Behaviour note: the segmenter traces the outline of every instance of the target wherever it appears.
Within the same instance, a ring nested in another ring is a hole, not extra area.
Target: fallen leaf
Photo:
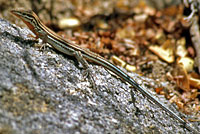
[[[186,70],[184,69],[183,65],[179,64],[178,63],[176,70],[176,76],[174,77],[176,80],[177,86],[187,92],[190,91],[190,84],[189,77]]]
[[[183,67],[187,72],[191,72],[193,69],[194,64],[194,60],[189,57],[179,57],[177,60],[177,64],[181,64]]]
[[[163,60],[169,63],[173,63],[174,62],[174,58],[173,49],[172,48],[164,49],[162,47],[158,46],[154,45],[156,46],[150,46],[149,49]]]
[[[190,84],[191,86],[196,88],[199,89],[200,89],[200,79],[196,79],[196,78],[191,77],[189,78]]]

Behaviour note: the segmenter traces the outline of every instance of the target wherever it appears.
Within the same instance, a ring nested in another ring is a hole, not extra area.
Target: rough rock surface
[[[85,76],[84,78],[83,71],[77,63],[75,59],[62,54],[49,47],[41,51],[36,45],[38,42],[28,36],[31,32],[26,28],[22,29],[14,25],[11,25],[7,20],[0,19],[0,106],[0,133],[13,134],[28,134],[32,133],[37,134],[74,134],[85,133],[89,134],[118,133],[122,134],[133,133],[191,133],[181,126],[179,122],[173,119],[156,105],[150,102],[137,91],[130,87],[119,79],[113,76],[101,66],[90,64],[92,68],[95,81],[97,86],[97,90],[93,89]],[[130,73],[133,78],[144,86],[150,91],[153,90],[152,86],[155,85],[154,81],[146,78],[140,77],[136,74]],[[176,110],[174,106],[167,101],[161,96],[159,96],[160,100],[167,106],[181,116],[184,116]],[[136,104],[138,111],[131,101],[131,89],[136,99]],[[194,127],[199,125],[194,123]],[[152,92],[155,96],[157,95]]]

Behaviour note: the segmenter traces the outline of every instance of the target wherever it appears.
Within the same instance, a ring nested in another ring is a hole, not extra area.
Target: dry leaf
[[[131,72],[135,72],[136,71],[136,67],[132,65],[127,64],[125,68],[129,71]]]
[[[177,59],[177,64],[181,64],[183,67],[187,72],[191,72],[193,69],[194,64],[194,60],[188,57],[182,57]]]
[[[185,71],[184,67],[180,64],[178,65],[177,66],[176,72],[177,70],[176,74],[177,73],[176,77],[175,77],[177,82],[177,86],[185,91],[190,91],[190,84],[189,77],[186,70]]]
[[[181,57],[185,57],[188,53],[188,52],[185,46],[186,42],[185,38],[181,38],[181,39],[177,41],[176,45],[177,45],[176,51],[176,55]]]
[[[116,56],[112,56],[111,59],[114,63],[122,67],[125,67],[126,63],[127,62],[125,62]]]
[[[59,20],[58,24],[59,28],[63,29],[66,28],[70,28],[80,26],[81,23],[80,22],[77,18],[73,17],[68,17],[70,18],[64,18],[60,20]]]
[[[164,49],[162,47],[156,46],[150,46],[149,49],[163,60],[169,63],[173,63],[174,62],[174,58],[173,49],[172,48]]]
[[[196,78],[191,77],[189,78],[190,84],[191,86],[196,88],[199,89],[200,89],[200,79],[196,79]]]

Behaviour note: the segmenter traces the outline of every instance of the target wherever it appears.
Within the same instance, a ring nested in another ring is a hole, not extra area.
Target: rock
[[[27,36],[32,33],[26,28],[22,29],[14,25],[11,25],[7,20],[0,19],[0,106],[0,133],[5,133],[25,134],[29,133],[52,134],[56,133],[63,134],[67,133],[72,134],[86,133],[91,134],[102,133],[185,133],[189,133],[186,129],[182,128],[178,122],[170,117],[156,105],[151,103],[137,91],[136,91],[128,85],[110,74],[110,73],[100,66],[89,64],[92,68],[95,81],[97,86],[97,90],[92,89],[88,79],[83,76],[83,70],[78,65],[76,59],[69,57],[58,52],[53,49],[48,47],[42,50],[33,46],[38,42]],[[155,81],[146,78],[140,77],[137,74],[129,73],[137,81],[151,87],[149,84]],[[131,101],[131,97],[130,90],[133,90],[134,95],[136,98],[136,105],[139,109],[139,112]],[[177,113],[179,112],[162,97],[161,101],[167,105]]]

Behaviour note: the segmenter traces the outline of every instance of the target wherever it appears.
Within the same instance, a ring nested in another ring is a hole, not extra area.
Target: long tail
[[[133,86],[138,90],[145,96],[150,100],[157,104],[158,106],[168,113],[169,113],[169,115],[176,119],[186,127],[184,128],[186,128],[191,131],[197,134],[198,134],[197,130],[194,129],[181,118],[168,108],[162,104],[159,100],[152,95],[146,90],[141,86],[127,74],[117,67],[108,61],[106,60],[102,57],[95,54],[88,55],[88,53],[86,53],[82,52],[83,56],[88,59],[92,60],[92,61],[97,63],[111,71],[122,78],[124,80]]]

